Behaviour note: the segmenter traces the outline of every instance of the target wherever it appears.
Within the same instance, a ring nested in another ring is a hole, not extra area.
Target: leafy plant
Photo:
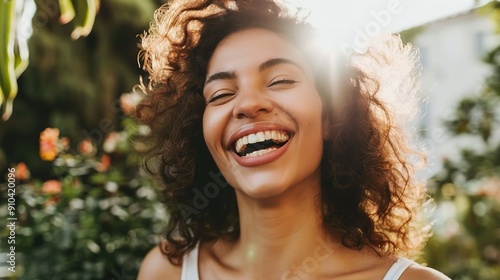
[[[465,98],[459,102],[452,117],[446,121],[447,129],[457,137],[464,135],[476,141],[474,146],[463,149],[459,160],[445,160],[443,170],[429,181],[429,185],[433,191],[437,202],[437,215],[446,220],[430,241],[426,251],[426,258],[430,265],[440,269],[452,278],[457,280],[476,279],[489,280],[500,279],[500,111],[500,46],[488,52],[484,60],[493,68],[493,73],[485,81],[483,89],[476,94]],[[500,25],[499,16],[500,7],[496,0],[482,8],[482,12],[489,11],[499,27]]]
[[[71,146],[68,139],[60,136],[57,128],[48,128],[40,134],[40,156],[45,160],[53,162],[57,177],[43,182],[34,178],[30,180],[29,171],[23,163],[16,166],[16,178],[22,183],[17,188],[18,205],[16,205],[19,224],[17,231],[16,249],[22,256],[20,263],[23,269],[17,272],[19,279],[90,279],[135,279],[140,262],[147,252],[157,243],[166,214],[152,184],[139,168],[141,159],[139,153],[144,145],[135,138],[141,134],[148,133],[148,128],[140,125],[127,116],[123,121],[124,130],[108,133],[102,143],[96,143],[86,138],[75,147]],[[0,217],[5,220],[6,209],[1,208]],[[2,229],[2,237],[9,233]]]
[[[0,92],[0,114],[3,120],[9,119],[12,112],[13,101],[17,94],[18,90],[17,79],[24,71],[28,65],[29,50],[28,45],[28,41],[32,34],[32,20],[37,8],[35,0],[5,0],[0,2]],[[100,4],[100,0],[59,0],[58,11],[60,15],[60,22],[63,24],[71,23],[74,27],[71,36],[74,39],[89,35],[93,27],[95,18]]]

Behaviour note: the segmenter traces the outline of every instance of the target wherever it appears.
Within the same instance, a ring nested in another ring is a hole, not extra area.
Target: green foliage
[[[18,217],[16,251],[19,255],[16,278],[29,279],[135,279],[139,262],[157,241],[167,215],[150,181],[139,168],[141,143],[134,139],[137,134],[148,132],[125,115],[120,105],[120,96],[137,84],[142,73],[137,64],[138,35],[147,28],[155,9],[165,0],[112,0],[108,1],[78,0],[100,3],[92,31],[87,37],[73,40],[85,26],[90,26],[90,18],[84,19],[75,10],[75,17],[71,18],[71,9],[76,0],[34,0],[37,7],[32,26],[34,31],[29,41],[30,65],[19,78],[19,89],[9,122],[0,122],[0,170],[15,167],[14,163],[25,162],[30,170],[32,179],[18,177],[16,213]],[[39,133],[47,127],[57,127],[65,138],[57,139],[57,157],[50,159],[51,144],[41,154],[47,161],[40,160],[38,148]],[[90,145],[67,145],[68,138],[73,143],[89,143],[88,136],[94,142]],[[0,185],[0,200],[5,201],[5,185]],[[5,206],[0,203],[0,217],[5,220]],[[1,228],[0,239],[5,240],[6,228]],[[66,9],[58,9],[62,2]],[[67,16],[65,21],[61,22],[63,14]],[[83,27],[75,33],[76,26]]]
[[[76,142],[86,137],[84,133],[99,129],[101,121],[105,120],[113,123],[113,129],[120,129],[122,113],[117,102],[120,95],[128,91],[139,82],[139,76],[144,74],[137,64],[138,45],[139,41],[138,35],[147,29],[155,8],[167,1],[163,0],[119,0],[101,1],[92,32],[87,37],[76,40],[70,39],[74,28],[74,23],[61,24],[57,0],[36,0],[37,8],[33,23],[33,35],[29,41],[30,65],[18,79],[19,91],[15,100],[12,115],[7,122],[0,122],[0,170],[6,170],[9,163],[22,161],[28,164],[32,172],[37,178],[46,179],[54,175],[50,165],[38,159],[36,147],[38,134],[46,127],[57,127],[66,136]]]
[[[17,0],[0,1],[0,92],[0,114],[3,120],[7,120],[10,116],[12,112],[13,101],[18,91],[17,79],[26,68],[28,63],[28,58],[27,39],[31,36],[30,27],[26,28],[26,22],[30,23],[34,13],[33,12],[35,4],[33,0],[23,1]]]
[[[35,0],[9,0],[0,2],[0,28],[1,32],[0,41],[0,111],[3,120],[9,119],[12,113],[13,101],[17,94],[18,90],[17,78],[23,73],[28,65],[28,61],[29,51],[27,43],[32,34],[32,20],[37,8]],[[100,0],[59,0],[57,5],[48,4],[47,1],[38,3],[38,6],[50,5],[58,10],[49,10],[54,16],[58,13],[60,22],[66,24],[70,22],[73,27],[72,38],[77,39],[83,36],[88,36],[92,30],[97,12],[100,4]]]
[[[147,252],[157,243],[167,216],[151,182],[144,175],[139,168],[141,159],[137,151],[141,146],[141,142],[133,140],[137,134],[149,132],[146,127],[139,126],[129,118],[123,120],[124,131],[109,133],[102,145],[98,146],[86,139],[78,145],[77,152],[68,146],[65,138],[59,139],[56,130],[51,130],[51,137],[41,137],[41,155],[51,150],[42,147],[57,148],[58,154],[53,163],[59,178],[43,182],[36,179],[28,180],[19,167],[17,175],[23,182],[17,188],[17,203],[18,224],[16,242],[16,253],[22,253],[21,263],[22,267],[21,279],[79,279],[113,279],[118,275],[122,277],[117,279],[135,279],[140,262]],[[6,220],[7,209],[1,209],[0,218]],[[2,229],[1,239],[6,240],[7,229]],[[1,191],[2,195],[7,193],[3,185]]]
[[[489,280],[500,279],[500,121],[500,46],[488,53],[484,61],[493,67],[493,73],[485,80],[483,89],[475,95],[463,99],[458,105],[453,115],[446,123],[449,131],[456,136],[462,135],[473,136],[480,140],[473,147],[462,149],[459,161],[445,160],[443,170],[429,181],[429,185],[437,202],[437,212],[440,218],[447,217],[447,222],[438,229],[426,248],[425,257],[430,266],[435,267],[441,270],[453,279],[461,280],[476,279]],[[492,2],[481,10],[495,9],[491,13],[499,26],[498,16],[500,8],[497,3]]]

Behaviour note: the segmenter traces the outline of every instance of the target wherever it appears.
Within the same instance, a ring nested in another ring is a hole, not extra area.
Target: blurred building
[[[421,114],[418,125],[422,133],[420,144],[428,153],[429,167],[424,174],[427,178],[440,170],[443,158],[457,159],[461,146],[475,149],[481,149],[481,140],[470,137],[454,137],[445,129],[444,122],[454,111],[458,102],[466,96],[472,96],[479,93],[483,87],[484,79],[493,71],[482,59],[488,51],[500,44],[499,36],[495,34],[495,26],[491,19],[478,13],[478,9],[474,8],[466,11],[424,24],[419,27],[420,31],[413,37],[412,42],[420,51],[422,68],[421,83],[421,91],[424,99],[421,103]]]

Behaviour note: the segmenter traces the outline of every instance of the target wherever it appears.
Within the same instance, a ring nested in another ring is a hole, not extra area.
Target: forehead
[[[261,63],[272,58],[284,58],[292,60],[305,68],[307,65],[305,58],[297,47],[280,35],[274,32],[265,29],[257,28],[253,28],[236,32],[223,39],[218,45],[209,61],[208,68],[208,74],[215,71],[219,71],[236,70],[240,68],[247,68],[256,67]]]

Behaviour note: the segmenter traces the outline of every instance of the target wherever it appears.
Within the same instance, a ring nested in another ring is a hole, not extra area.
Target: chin
[[[275,198],[285,193],[290,187],[288,184],[274,182],[277,180],[273,179],[261,180],[264,178],[260,178],[260,180],[256,179],[251,179],[245,180],[242,184],[236,183],[235,191],[249,198],[256,199],[264,199]]]

